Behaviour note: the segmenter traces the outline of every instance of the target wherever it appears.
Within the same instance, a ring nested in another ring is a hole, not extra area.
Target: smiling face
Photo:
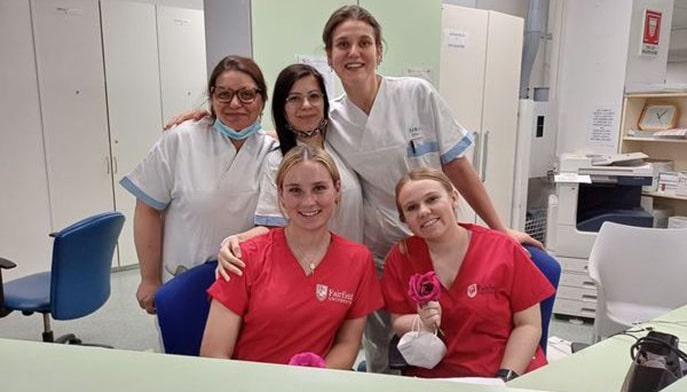
[[[316,78],[312,75],[307,75],[294,83],[286,99],[285,105],[285,109],[286,118],[291,127],[299,131],[303,131],[307,132],[316,128],[324,118],[324,97]]]
[[[340,193],[340,182],[335,182],[331,173],[323,164],[312,160],[304,160],[292,165],[283,175],[283,182],[280,186],[279,201],[289,219],[289,224],[303,230],[315,230],[328,228],[329,222],[335,210]]]
[[[256,122],[264,106],[264,102],[261,95],[257,94],[254,101],[250,103],[242,103],[237,94],[234,95],[229,102],[224,103],[215,98],[215,94],[220,91],[225,92],[229,90],[236,92],[242,89],[257,89],[257,85],[250,75],[240,71],[230,70],[221,73],[217,78],[214,85],[216,93],[211,96],[211,102],[214,112],[222,123],[238,131],[248,127]]]
[[[374,82],[376,75],[375,70],[381,58],[381,43],[376,41],[373,27],[365,21],[357,20],[347,20],[336,27],[333,31],[331,48],[327,50],[328,61],[345,86],[363,82]]]
[[[448,192],[444,185],[434,180],[426,179],[408,181],[400,188],[397,198],[397,202],[407,225],[414,234],[426,240],[437,240],[442,238],[451,230],[455,229],[457,224],[455,212],[458,202],[458,196],[457,191]]]

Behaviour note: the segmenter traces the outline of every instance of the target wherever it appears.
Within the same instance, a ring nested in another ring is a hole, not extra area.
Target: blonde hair
[[[405,223],[405,219],[402,208],[399,201],[399,196],[400,192],[405,185],[411,181],[430,180],[438,182],[446,191],[450,195],[454,192],[454,188],[449,178],[440,170],[428,167],[419,167],[411,170],[399,180],[395,188],[395,200],[398,213],[401,221]]]
[[[280,193],[283,189],[284,179],[287,173],[297,164],[301,162],[310,161],[321,164],[329,173],[335,186],[340,183],[340,174],[335,163],[329,154],[320,148],[304,145],[300,145],[291,149],[283,158],[279,166],[276,177],[276,186]]]

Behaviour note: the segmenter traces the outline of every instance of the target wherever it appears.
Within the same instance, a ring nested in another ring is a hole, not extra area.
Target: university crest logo
[[[318,283],[316,286],[316,297],[320,302],[324,301],[327,297],[328,291],[329,291],[328,286],[321,284]]]

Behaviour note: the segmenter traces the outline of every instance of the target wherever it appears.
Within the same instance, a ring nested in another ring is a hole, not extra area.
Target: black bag
[[[687,361],[687,355],[678,348],[678,338],[673,335],[654,331],[650,331],[647,336],[639,339],[631,348],[631,356],[633,360],[623,384],[621,392],[657,392],[676,381],[683,376],[680,360]]]

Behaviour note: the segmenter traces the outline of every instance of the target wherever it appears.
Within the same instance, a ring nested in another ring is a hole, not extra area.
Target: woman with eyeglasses
[[[223,257],[242,264],[239,243],[267,231],[269,227],[282,227],[288,224],[278,201],[278,192],[276,184],[276,173],[283,156],[298,144],[325,149],[332,158],[340,172],[342,196],[330,224],[330,229],[335,233],[355,242],[363,242],[362,192],[357,177],[353,172],[333,150],[326,141],[326,131],[328,123],[329,103],[322,75],[314,68],[305,64],[292,64],[281,71],[275,83],[272,105],[272,114],[276,132],[280,143],[280,149],[268,153],[263,167],[260,194],[255,212],[254,228],[242,233],[235,234],[227,238],[228,245],[220,250]],[[220,274],[229,277],[226,272],[220,268]]]
[[[221,60],[213,70],[208,82],[208,97],[212,115],[199,121],[187,121],[174,129],[164,133],[145,158],[133,171],[119,182],[137,198],[134,216],[134,238],[140,266],[141,281],[136,294],[140,307],[151,314],[155,313],[154,295],[160,285],[181,271],[214,257],[222,240],[229,235],[247,230],[253,226],[253,215],[257,202],[260,175],[265,155],[277,148],[277,142],[261,130],[260,120],[267,98],[267,89],[262,72],[252,59],[238,56],[228,56]]]

